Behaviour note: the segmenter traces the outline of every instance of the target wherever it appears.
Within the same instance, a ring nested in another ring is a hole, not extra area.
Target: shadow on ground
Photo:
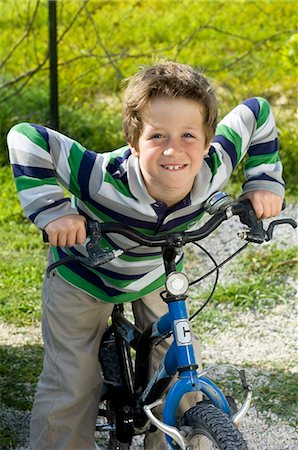
[[[41,345],[27,345],[23,346],[0,346],[0,360],[1,362],[0,371],[0,448],[3,450],[11,449],[26,443],[28,439],[30,412],[36,387],[37,380],[42,368],[43,348]]]

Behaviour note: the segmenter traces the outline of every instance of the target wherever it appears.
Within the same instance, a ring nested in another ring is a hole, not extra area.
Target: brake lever
[[[271,222],[268,227],[266,231],[266,241],[270,241],[272,239],[273,235],[274,228],[279,225],[286,224],[287,224],[291,225],[294,229],[297,228],[297,223],[294,219],[288,218],[284,218],[286,219],[278,219]]]
[[[103,251],[100,247],[100,241],[101,235],[100,226],[98,222],[93,220],[88,220],[87,225],[87,233],[90,237],[90,239],[86,246],[86,249],[88,253],[88,256],[69,255],[64,258],[49,265],[46,272],[48,277],[50,276],[50,272],[54,269],[62,265],[72,262],[76,262],[88,267],[93,268],[104,264],[121,255],[124,251],[119,249],[110,251]]]
[[[262,220],[257,218],[254,210],[251,203],[248,199],[244,199],[239,202],[243,205],[242,211],[239,215],[240,222],[247,225],[249,230],[239,233],[238,236],[242,239],[244,239],[250,242],[259,243],[259,244],[267,240],[267,233],[265,229],[264,231]]]
[[[238,233],[238,238],[239,236],[241,240],[242,239],[250,242],[259,243],[259,244],[265,241],[267,242],[271,240],[273,236],[273,232],[275,227],[279,225],[286,224],[290,224],[293,228],[297,228],[297,224],[296,221],[290,218],[285,218],[287,219],[278,219],[271,222],[266,230],[263,229],[264,233],[256,235],[254,231],[252,234],[251,230],[244,230]]]
[[[79,258],[80,262],[89,267],[95,267],[99,265],[102,265],[121,255],[124,251],[119,249],[117,250],[107,251],[103,251],[100,247],[101,231],[99,222],[91,219],[87,221],[87,233],[90,237],[90,241],[87,243],[86,248],[89,256],[85,258]]]

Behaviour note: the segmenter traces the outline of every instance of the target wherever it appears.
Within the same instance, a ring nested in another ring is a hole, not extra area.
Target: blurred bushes
[[[286,193],[293,195],[298,196],[298,180],[297,176],[298,172],[298,135],[297,124],[294,123],[288,124],[279,124],[280,130],[280,152],[282,161],[284,168],[284,176],[286,183]]]
[[[285,175],[289,192],[296,193],[295,180],[297,169],[297,131],[297,65],[298,57],[297,4],[293,1],[232,2],[184,0],[177,2],[169,0],[152,0],[145,2],[134,0],[101,1],[95,0],[83,1],[69,0],[57,2],[60,123],[60,131],[76,139],[88,148],[102,152],[120,146],[123,142],[120,118],[120,100],[118,96],[124,80],[144,65],[165,58],[191,64],[201,70],[214,81],[219,99],[220,117],[244,99],[256,95],[265,97],[270,101],[276,116],[281,138],[281,151],[285,167]],[[48,3],[37,0],[7,0],[1,2],[0,67],[0,164],[7,164],[6,133],[15,122],[26,121],[49,125],[48,88],[49,79],[48,48]],[[240,168],[233,179],[242,179]]]
[[[119,147],[125,143],[122,135],[121,108],[120,100],[115,96],[115,98],[103,99],[99,99],[94,101],[91,106],[78,104],[74,105],[61,105],[59,113],[60,115],[60,131],[65,134],[77,140],[87,148],[99,152],[104,152]],[[18,96],[14,96],[4,102],[0,110],[0,166],[8,164],[8,156],[6,140],[7,133],[14,124],[21,122],[28,122],[48,126],[49,128],[49,97],[47,88],[31,87]]]

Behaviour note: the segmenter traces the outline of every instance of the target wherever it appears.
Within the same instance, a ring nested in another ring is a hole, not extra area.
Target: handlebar
[[[280,219],[271,222],[267,230],[264,229],[262,221],[256,217],[250,201],[245,199],[227,206],[223,209],[219,209],[201,228],[193,231],[170,232],[160,236],[147,236],[125,225],[117,223],[100,223],[97,230],[100,234],[116,233],[120,234],[130,239],[138,244],[150,247],[179,246],[183,246],[188,243],[195,242],[203,239],[210,235],[219,225],[232,216],[238,215],[243,224],[247,225],[248,229],[245,235],[244,239],[250,242],[261,243],[265,241],[269,241],[272,237],[275,226],[282,224],[290,224],[293,228],[297,228],[297,223],[292,219]],[[93,233],[88,222],[87,229],[90,234]]]
[[[239,237],[247,241],[261,244],[262,242],[271,240],[275,226],[283,224],[288,224],[295,228],[298,226],[294,220],[289,218],[276,220],[271,222],[267,230],[264,229],[262,221],[256,217],[254,210],[249,200],[245,199],[233,203],[225,201],[219,207],[219,208],[205,224],[197,230],[191,231],[170,232],[157,236],[148,236],[135,230],[129,226],[117,223],[102,223],[92,220],[87,220],[87,233],[90,239],[86,246],[89,256],[85,257],[71,255],[50,265],[47,271],[49,273],[53,269],[59,265],[75,261],[90,267],[95,267],[104,264],[122,254],[124,250],[104,251],[100,248],[100,241],[101,235],[112,233],[116,233],[128,238],[140,245],[151,247],[157,247],[180,248],[186,244],[204,239],[208,236],[226,220],[233,216],[237,215],[242,223],[248,227],[245,231],[239,234]],[[47,241],[47,237],[45,232],[43,232],[44,240]],[[208,207],[204,208],[208,211]]]

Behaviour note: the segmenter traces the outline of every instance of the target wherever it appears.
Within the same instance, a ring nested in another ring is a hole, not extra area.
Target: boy
[[[274,120],[268,103],[263,99],[249,99],[237,107],[219,123],[214,140],[217,116],[217,106],[213,88],[204,77],[189,66],[171,62],[165,62],[142,70],[131,78],[124,96],[123,107],[124,136],[129,145],[113,152],[98,154],[85,150],[81,145],[57,132],[36,125],[22,124],[16,126],[9,132],[8,141],[19,196],[26,214],[38,227],[46,230],[51,245],[50,260],[57,260],[70,253],[84,253],[86,217],[96,218],[100,221],[117,221],[142,229],[144,233],[157,233],[176,228],[185,229],[201,218],[203,202],[214,192],[224,187],[234,169],[247,152],[246,178],[242,193],[251,200],[258,217],[263,218],[275,216],[280,212],[284,192]],[[116,259],[95,270],[87,269],[75,264],[61,267],[43,284],[43,336],[45,344],[44,367],[39,382],[32,413],[31,430],[31,443],[33,450],[89,450],[93,448],[93,439],[101,383],[97,359],[99,343],[114,304],[132,300],[136,323],[141,329],[166,311],[166,305],[159,300],[155,291],[163,285],[163,268],[160,250],[141,247],[130,251],[128,257]],[[111,235],[106,241],[107,248],[129,248],[133,243],[117,235]],[[165,449],[158,433],[152,433],[145,441],[145,448]],[[75,196],[72,203],[64,197],[60,184],[65,187]]]

